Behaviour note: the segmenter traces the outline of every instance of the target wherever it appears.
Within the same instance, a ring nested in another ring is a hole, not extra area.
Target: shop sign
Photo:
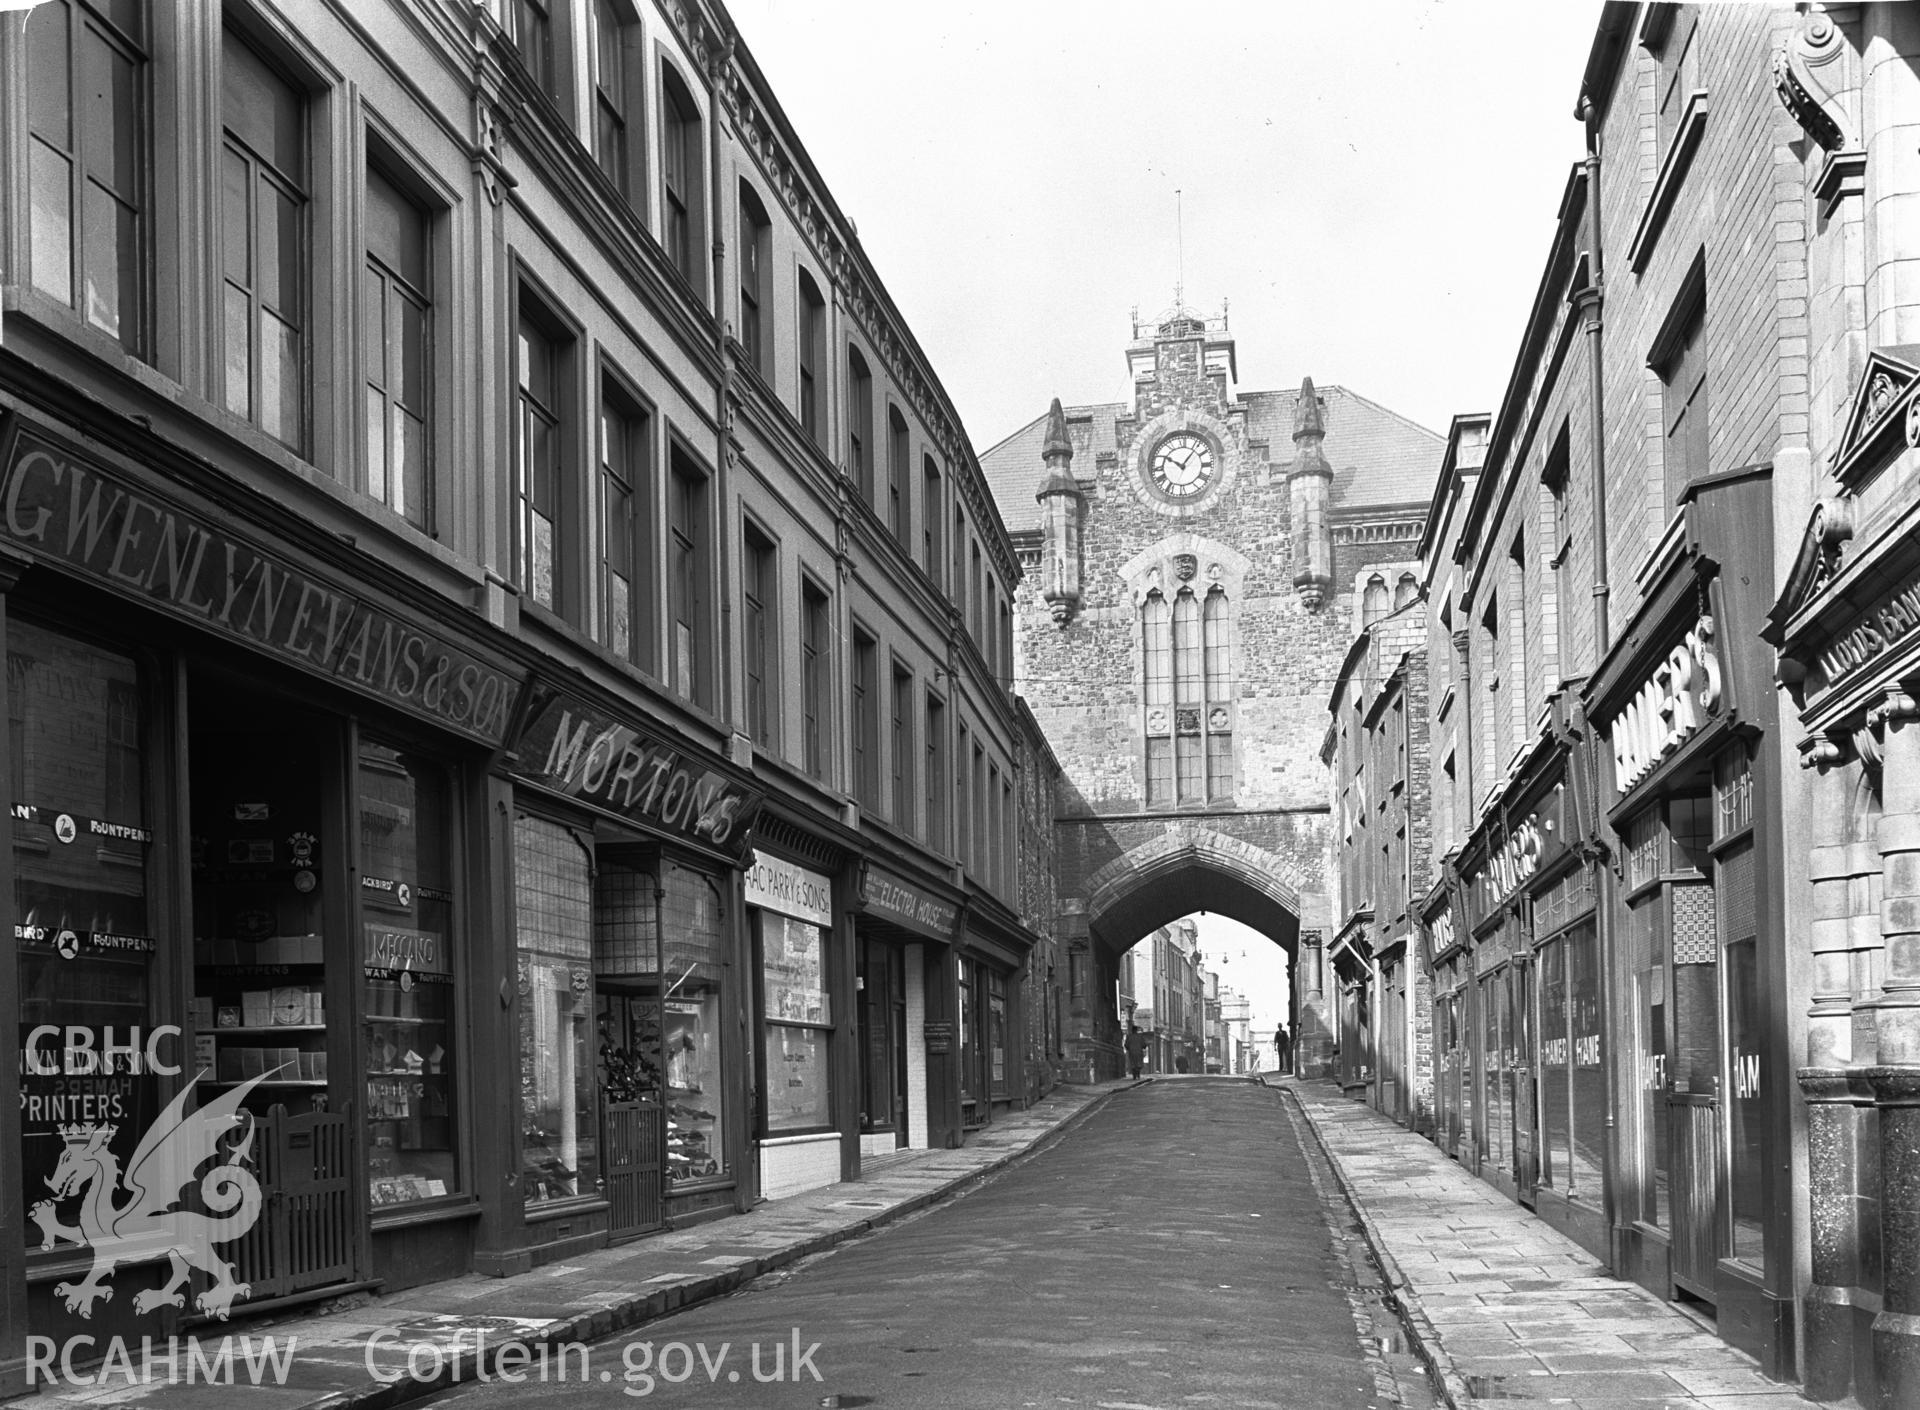
[[[1693,630],[1664,659],[1614,722],[1610,734],[1615,761],[1615,792],[1624,795],[1700,728],[1704,716],[1713,714],[1719,708],[1722,674],[1713,643],[1714,624],[1711,616],[1702,616]]]
[[[517,772],[540,786],[603,807],[657,830],[679,834],[739,858],[765,795],[677,745],[669,744],[574,697],[556,691],[533,711],[516,744]]]
[[[224,529],[148,494],[116,475],[22,429],[13,442],[0,497],[0,540],[125,594],[490,745],[500,744],[513,714],[520,681],[279,556],[261,551]]]
[[[860,898],[868,914],[891,919],[909,928],[942,940],[951,938],[958,916],[958,906],[939,899],[883,869],[868,863],[861,874]]]
[[[370,970],[409,972],[419,975],[451,976],[450,959],[444,937],[436,934],[367,923],[364,927],[364,966]]]
[[[1910,583],[1882,600],[1862,616],[1857,625],[1818,653],[1816,660],[1820,675],[1829,686],[1891,649],[1920,627],[1920,583]]]
[[[1441,911],[1428,925],[1432,951],[1437,954],[1443,952],[1453,945],[1455,933],[1453,917],[1450,909]]]
[[[745,903],[821,925],[831,925],[831,878],[756,849],[751,854],[751,863],[745,873]]]
[[[951,1051],[954,1024],[950,1021],[936,1021],[930,1020],[924,1023],[924,1038],[926,1050],[930,1055],[944,1054]]]

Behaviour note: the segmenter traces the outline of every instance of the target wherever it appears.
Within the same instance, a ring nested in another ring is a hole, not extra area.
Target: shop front
[[[842,1120],[842,1029],[852,996],[843,978],[845,939],[836,931],[833,878],[765,848],[755,849],[745,876],[744,892],[757,980],[754,1023],[758,1038],[755,1089],[761,1094],[756,1132],[761,1196],[776,1199],[839,1181],[855,1172]]]
[[[955,949],[960,915],[959,898],[870,858],[861,863],[856,884],[857,1026],[860,1153],[867,1158],[903,1149],[949,1148],[960,1145],[962,1126],[957,1084],[973,1055],[961,962]]]
[[[1859,376],[1833,468],[1837,491],[1816,505],[1766,632],[1799,715],[1790,731],[1811,803],[1787,865],[1808,878],[1812,920],[1798,949],[1811,974],[1803,1032],[1788,1031],[1797,1084],[1807,1108],[1805,1197],[1812,1267],[1803,1299],[1805,1389],[1809,1398],[1887,1408],[1920,1403],[1920,1048],[1920,664],[1920,478],[1914,471],[1920,432],[1920,356],[1908,348],[1876,350]],[[1757,1088],[1777,1077],[1770,1065],[1740,1079]]]
[[[0,994],[19,1026],[18,1093],[0,1093],[8,1201],[7,1322],[35,1336],[166,1337],[210,1316],[260,1312],[365,1286],[389,1289],[468,1271],[482,1205],[473,1092],[473,987],[484,962],[485,896],[472,871],[473,801],[516,713],[526,676],[457,610],[440,608],[404,581],[268,508],[244,517],[153,462],[94,450],[14,415],[0,444],[0,582],[11,738],[3,779],[11,808],[16,955]],[[189,1174],[217,1159],[239,1197],[223,1219],[174,1208],[183,1192],[127,1182],[142,1158],[160,1153]],[[114,1230],[148,1205],[168,1236],[130,1249]]]
[[[594,698],[537,681],[498,787],[510,797],[510,952],[502,986],[508,1023],[500,1049],[513,1055],[511,1076],[496,1092],[497,1110],[512,1138],[501,1156],[507,1191],[482,1270],[510,1273],[586,1248],[746,1208],[747,1073],[740,865],[763,797],[750,778],[722,761],[674,741],[619,702]]]
[[[1716,1315],[1721,1336],[1757,1357],[1771,1374],[1790,1374],[1794,1365],[1791,1167],[1766,1153],[1790,1150],[1794,1139],[1792,1065],[1786,1046],[1790,985],[1785,962],[1775,691],[1761,653],[1733,648],[1760,633],[1771,576],[1770,477],[1765,467],[1695,482],[1674,527],[1643,571],[1645,605],[1586,688],[1586,712],[1595,725],[1601,795],[1615,861],[1602,927],[1623,1052],[1610,1056],[1618,1099],[1613,1211],[1616,1268],[1654,1291]],[[1576,937],[1565,960],[1571,1001],[1584,970]]]

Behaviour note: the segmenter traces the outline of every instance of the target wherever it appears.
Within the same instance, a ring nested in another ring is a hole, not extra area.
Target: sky
[[[1571,167],[1584,153],[1574,103],[1601,6],[1581,0],[1356,0],[1352,3],[1080,0],[727,0],[741,35],[982,452],[1043,413],[1056,394],[1069,405],[1129,399],[1124,355],[1133,310],[1150,320],[1175,303],[1230,316],[1242,391],[1340,384],[1443,434],[1455,414],[1495,410],[1507,382]],[[1202,949],[1227,984],[1254,999],[1255,1035],[1267,1037],[1286,1008],[1282,952],[1258,933],[1220,916],[1200,918]]]
[[[1152,319],[1175,301],[1212,315],[1227,302],[1243,391],[1295,388],[1303,376],[1347,387],[1441,433],[1458,413],[1493,409],[1503,391],[1583,132],[1572,114],[1600,6],[1583,0],[1365,0],[1337,5],[1189,0],[1179,7],[1126,0],[729,0],[730,14],[981,451],[1043,413],[1055,394],[1069,405],[1125,400],[1130,311]]]

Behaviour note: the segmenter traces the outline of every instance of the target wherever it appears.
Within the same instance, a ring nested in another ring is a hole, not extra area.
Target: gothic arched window
[[[1226,593],[1216,586],[1203,603],[1190,588],[1182,587],[1171,604],[1158,589],[1149,593],[1142,609],[1147,804],[1151,807],[1189,806],[1230,799],[1233,791],[1232,712],[1232,625]]]
[[[1386,613],[1388,597],[1385,579],[1377,573],[1370,577],[1363,591],[1361,627],[1369,626]]]
[[[1418,583],[1411,572],[1401,574],[1395,589],[1393,604],[1395,611],[1415,601],[1418,591]]]

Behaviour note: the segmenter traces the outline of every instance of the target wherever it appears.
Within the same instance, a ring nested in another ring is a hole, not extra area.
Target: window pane
[[[1759,999],[1755,940],[1749,938],[1725,946],[1728,1061],[1731,1069],[1730,1146],[1732,1236],[1731,1256],[1759,1265],[1764,1262],[1764,1172],[1765,1110],[1761,1092],[1762,1012]]]
[[[245,159],[230,147],[223,150],[222,171],[222,231],[223,269],[228,281],[247,287],[251,287],[250,180]]]
[[[302,416],[302,393],[300,371],[299,338],[297,330],[264,309],[261,314],[261,427],[269,433],[290,444],[298,443]]]
[[[393,414],[396,446],[393,459],[397,481],[391,506],[418,527],[426,527],[427,428],[424,422],[404,409],[396,409]]]
[[[1575,1194],[1597,1202],[1602,1198],[1607,1104],[1601,1055],[1601,1022],[1598,942],[1593,922],[1588,920],[1568,937],[1568,999],[1572,1033],[1571,1076],[1572,1113],[1569,1174]]]
[[[139,166],[138,122],[135,101],[136,70],[132,60],[89,32],[81,45],[83,67],[81,92],[85,103],[81,114],[88,175],[130,201],[136,197]]]
[[[1542,1182],[1564,1192],[1568,1184],[1570,1167],[1569,1083],[1570,1079],[1570,1046],[1565,944],[1556,942],[1543,947],[1540,959],[1541,1029],[1540,1042],[1542,1076],[1541,1099],[1545,1144]]]
[[[223,50],[223,123],[258,156],[296,184],[304,178],[301,101],[298,92],[249,46],[229,32]]]
[[[529,588],[533,601],[550,609],[554,604],[554,527],[550,519],[536,512],[531,517],[532,558]]]
[[[244,417],[251,416],[250,369],[250,303],[245,291],[228,284],[225,290],[225,312],[224,325],[226,384],[226,403],[228,410]]]
[[[70,151],[69,54],[68,41],[70,18],[68,4],[56,2],[41,4],[29,13],[27,23],[30,124],[32,132],[60,149]]]
[[[386,400],[377,388],[369,387],[366,392],[368,494],[374,498],[384,502],[387,498],[387,451]]]
[[[30,260],[34,286],[69,306],[72,301],[72,280],[71,163],[38,140],[31,142],[31,231]]]
[[[530,1204],[592,1193],[598,1172],[593,1063],[590,1051],[592,894],[588,851],[563,827],[540,818],[520,817],[515,826],[515,900],[518,955],[520,1099],[523,1198]]]
[[[258,207],[260,231],[256,293],[262,304],[290,322],[298,322],[299,292],[301,207],[282,190],[267,183],[262,187]]]
[[[370,1201],[375,1207],[442,1196],[460,1191],[454,1126],[457,1037],[453,1022],[454,975],[451,855],[452,804],[444,774],[403,751],[369,740],[361,745],[359,779],[361,864],[365,878],[392,884],[363,889],[366,929],[364,1049],[367,1063],[367,1148]]]
[[[367,172],[365,217],[368,250],[387,267],[420,291],[427,289],[425,216],[416,204],[375,169]]]
[[[397,298],[398,332],[396,351],[399,361],[397,383],[398,399],[417,417],[423,416],[426,406],[427,366],[428,349],[427,344],[428,327],[426,310],[410,299],[401,296]]]
[[[609,630],[610,644],[618,655],[630,660],[632,627],[630,583],[624,575],[612,574],[609,580]]]
[[[132,294],[135,257],[131,212],[125,211],[109,192],[90,182],[85,185],[84,255],[85,287],[84,313],[89,323],[113,336],[120,336],[124,294]]]

